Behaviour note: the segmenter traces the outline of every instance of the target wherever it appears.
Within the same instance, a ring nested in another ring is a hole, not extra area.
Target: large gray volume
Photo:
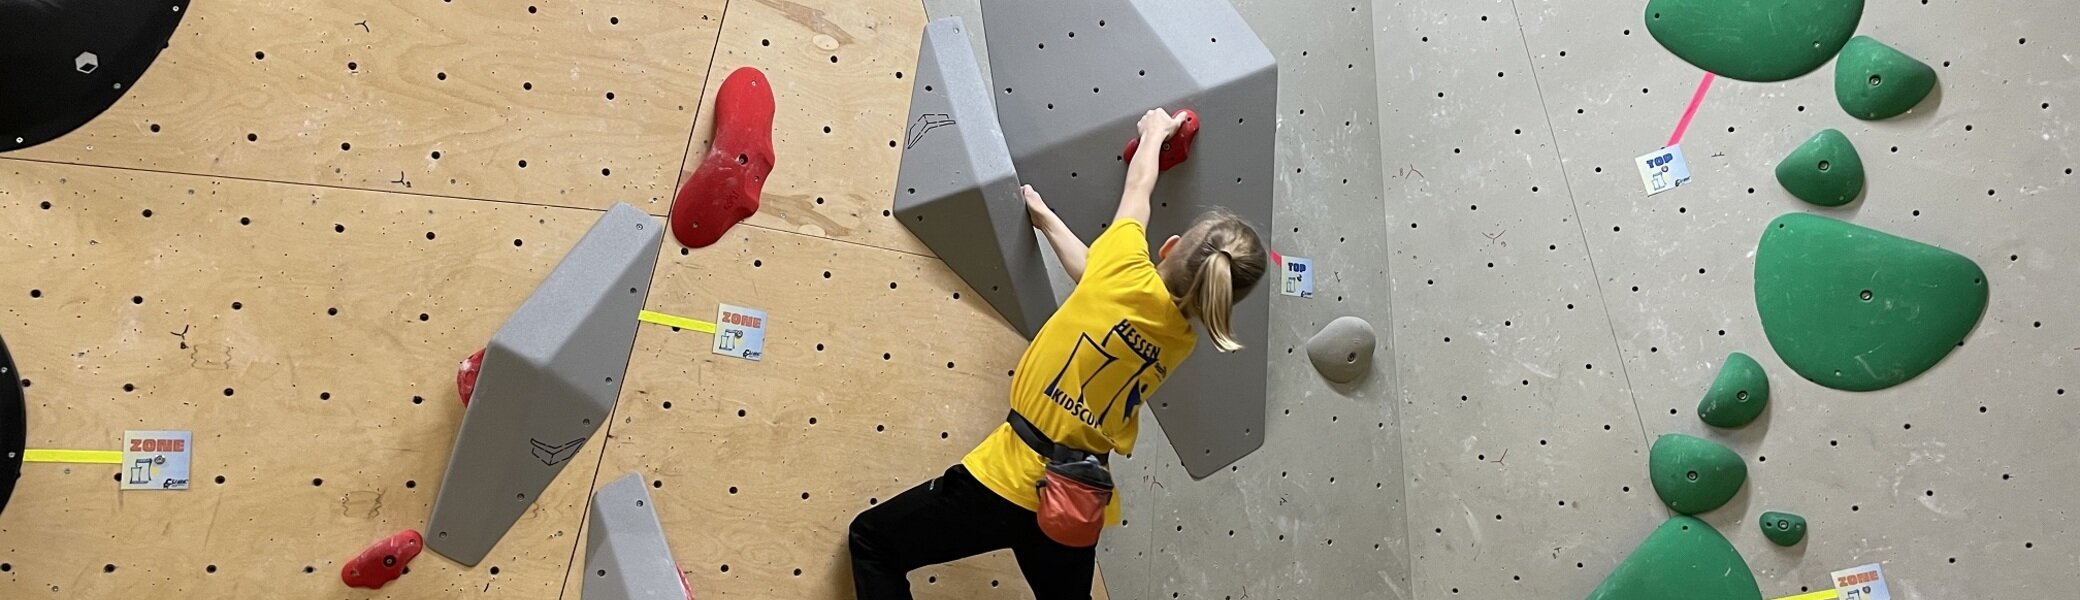
[[[605,213],[496,333],[487,346],[478,383],[462,424],[427,527],[427,548],[469,566],[480,562],[608,417],[617,397],[634,341],[637,316],[644,303],[662,240],[663,224],[627,204],[617,204]]]
[[[999,122],[1021,179],[1043,193],[1068,225],[1089,241],[1110,224],[1127,172],[1121,154],[1140,116],[1150,108],[1194,109],[1203,121],[1188,161],[1162,175],[1147,233],[1153,243],[1181,232],[1209,207],[1227,207],[1267,234],[1274,229],[1272,217],[1277,72],[1272,55],[1228,2],[1217,0],[1092,0],[1069,2],[986,0],[982,8]],[[1236,306],[1232,322],[1245,351],[1228,354],[1213,352],[1210,341],[1168,381],[1152,407],[1190,476],[1205,477],[1262,446],[1266,392],[1268,297],[1276,292],[1259,289]]]
[[[894,204],[895,216],[999,312],[1014,328],[1030,339],[1057,307],[1035,234],[1023,203],[1018,179],[970,42],[959,18],[945,18],[928,24],[922,38]]]
[[[638,473],[630,473],[594,492],[588,522],[585,566],[582,600],[685,600],[690,597],[672,554],[643,477]]]

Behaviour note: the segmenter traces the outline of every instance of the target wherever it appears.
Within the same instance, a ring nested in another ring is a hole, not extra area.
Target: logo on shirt
[[[1158,382],[1167,376],[1167,370],[1160,362],[1161,347],[1148,338],[1126,320],[1122,320],[1095,340],[1088,333],[1082,334],[1061,368],[1042,392],[1051,400],[1090,427],[1099,428],[1105,423],[1114,406],[1124,401],[1121,417],[1131,422],[1152,385],[1142,381],[1142,374],[1153,371]],[[1104,407],[1093,409],[1089,401],[1103,398]],[[1093,391],[1101,392],[1104,396],[1092,396]]]

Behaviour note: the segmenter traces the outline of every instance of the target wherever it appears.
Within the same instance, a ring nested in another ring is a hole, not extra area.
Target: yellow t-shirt
[[[1038,332],[1019,361],[1011,387],[1010,405],[1053,441],[1087,451],[1131,455],[1138,433],[1137,411],[1195,347],[1197,335],[1161,279],[1152,261],[1143,224],[1124,218],[1111,226],[1089,249],[1085,274],[1071,295]],[[961,461],[975,478],[999,495],[1030,510],[1039,510],[1036,484],[1044,475],[1046,459],[1034,453],[1007,424],[1001,425]],[[1118,523],[1119,492],[1106,510],[1107,523]]]

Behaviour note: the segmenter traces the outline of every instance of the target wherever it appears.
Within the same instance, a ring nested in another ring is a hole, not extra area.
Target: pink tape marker
[[[1708,91],[1715,80],[1717,76],[1710,72],[1706,72],[1696,89],[1690,102],[1666,146],[1675,146],[1680,142],[1700,107]]]

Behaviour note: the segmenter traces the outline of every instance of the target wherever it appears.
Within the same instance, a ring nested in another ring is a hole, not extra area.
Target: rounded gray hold
[[[1325,378],[1337,383],[1347,383],[1357,380],[1369,371],[1376,341],[1376,334],[1373,326],[1363,319],[1346,315],[1333,321],[1306,342],[1307,353],[1312,364]]]

